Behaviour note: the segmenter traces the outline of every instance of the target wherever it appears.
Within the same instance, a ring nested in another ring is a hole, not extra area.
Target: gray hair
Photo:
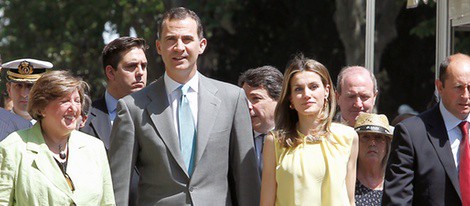
[[[374,74],[368,70],[364,67],[360,66],[345,66],[347,67],[343,67],[340,72],[337,79],[337,92],[340,93],[341,93],[342,89],[342,82],[346,73],[350,72],[353,70],[362,69],[360,70],[368,71],[366,72],[370,75],[371,81],[372,79],[373,85],[374,93],[378,92],[377,81]]]

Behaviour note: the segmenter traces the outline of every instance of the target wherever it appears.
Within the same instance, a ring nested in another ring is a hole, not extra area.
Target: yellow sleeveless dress
[[[276,180],[277,184],[276,199],[276,205],[281,206],[307,205],[316,206],[337,206],[349,205],[349,200],[346,185],[347,164],[350,156],[353,139],[355,132],[353,128],[337,123],[332,123],[331,128],[332,135],[317,143],[303,143],[294,148],[284,148],[275,140],[276,166]],[[298,132],[301,137],[305,139],[305,135]]]

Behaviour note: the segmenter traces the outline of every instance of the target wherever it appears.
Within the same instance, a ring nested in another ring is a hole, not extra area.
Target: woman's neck
[[[41,131],[44,138],[44,140],[49,149],[55,154],[58,154],[66,148],[66,145],[68,141],[69,135],[70,134],[63,135],[55,133],[53,131],[46,128],[43,128],[41,124]]]
[[[312,116],[299,116],[299,119],[297,127],[298,131],[305,135],[311,134],[317,127],[318,125],[317,118],[316,118]]]
[[[384,173],[383,169],[381,165],[377,166],[365,166],[358,165],[357,170],[357,178],[361,183],[363,185],[371,189],[376,190],[382,190],[383,186],[384,178]],[[377,165],[375,164],[365,164],[368,165]]]

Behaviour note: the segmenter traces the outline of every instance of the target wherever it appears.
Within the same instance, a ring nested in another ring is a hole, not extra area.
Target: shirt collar
[[[165,71],[164,77],[164,81],[167,94],[170,95],[174,92],[174,90],[178,89],[182,84],[179,83],[175,81],[168,76],[166,72]],[[197,93],[198,92],[198,88],[199,72],[194,73],[196,74],[185,84],[189,85],[190,89],[189,91],[193,91]]]
[[[449,131],[453,129],[460,124],[463,120],[461,120],[456,117],[447,110],[443,104],[443,103],[441,100],[439,103],[439,108],[443,118],[446,128],[447,131]],[[464,120],[469,121],[470,123],[470,115]]]
[[[257,137],[262,134],[266,135],[267,135],[268,132],[269,134],[269,131],[273,131],[275,129],[273,128],[272,128],[265,134],[266,133],[261,133],[254,130],[253,131],[254,137]]]
[[[262,133],[257,132],[254,130],[253,129],[254,136],[255,138],[262,134]]]
[[[105,92],[105,99],[106,105],[108,112],[108,113],[113,112],[115,111],[117,106],[118,100],[113,97],[108,91],[107,89]]]

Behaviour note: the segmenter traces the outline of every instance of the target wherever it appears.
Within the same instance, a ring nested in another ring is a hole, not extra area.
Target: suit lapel
[[[434,148],[451,182],[460,197],[461,197],[458,177],[458,173],[455,165],[447,131],[441,114],[438,106],[434,107],[433,118],[427,118],[431,120],[428,123],[428,137]]]
[[[93,108],[92,113],[92,115],[96,116],[91,120],[90,124],[92,128],[96,131],[97,134],[99,139],[101,139],[104,143],[107,149],[109,149],[110,140],[111,126],[108,113],[103,113],[103,112],[99,110],[94,110]]]
[[[72,193],[59,167],[54,159],[50,153],[48,148],[44,141],[44,139],[40,131],[40,127],[38,122],[33,130],[32,129],[33,134],[30,139],[33,141],[28,141],[27,146],[27,150],[37,154],[36,158],[33,162],[33,165],[36,165],[37,169],[59,189],[70,197],[72,197]],[[35,138],[34,140],[31,138]]]
[[[202,75],[200,75],[199,83],[198,106],[198,114],[197,137],[197,141],[195,163],[195,170],[197,167],[198,163],[202,156],[206,147],[208,141],[210,137],[210,133],[216,120],[217,115],[219,111],[221,100],[214,95],[218,92],[218,89],[208,81],[208,79]]]
[[[162,140],[181,168],[187,175],[187,171],[180,151],[179,140],[178,136],[176,133],[173,122],[173,116],[171,106],[169,105],[168,98],[166,93],[164,81],[163,77],[160,77],[152,86],[149,90],[148,96],[151,101],[147,106],[147,112],[156,128],[157,132]]]
[[[105,146],[108,150],[110,142],[110,135],[112,126],[111,125],[107,108],[106,103],[105,97],[104,96],[100,99],[99,99],[93,103],[93,106],[91,110],[91,116],[94,116],[93,117],[90,122],[90,125],[96,133],[97,134],[99,139],[100,139],[104,142]]]

